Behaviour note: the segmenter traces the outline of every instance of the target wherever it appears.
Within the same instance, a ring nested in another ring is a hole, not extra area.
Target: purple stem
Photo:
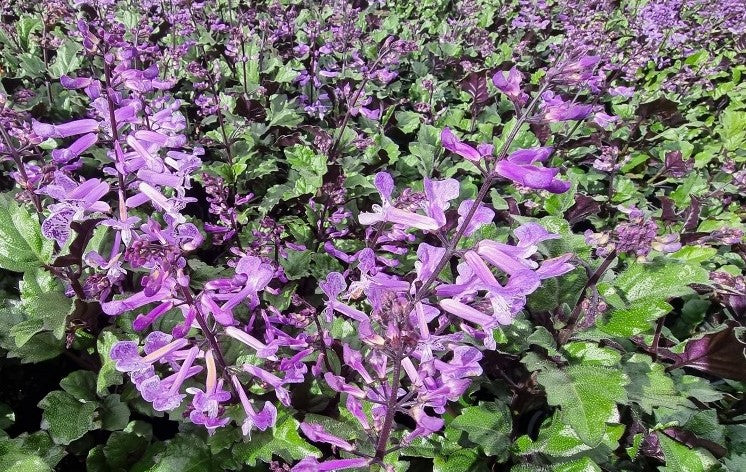
[[[111,70],[104,57],[104,66],[106,89],[106,96],[109,112],[109,116],[112,134],[112,138],[115,144],[119,142],[119,133],[115,115],[114,104],[110,94],[111,86]],[[127,218],[126,195],[125,193],[126,189],[124,176],[117,167],[119,213],[120,221],[124,222]],[[114,149],[115,159],[119,157],[116,152],[116,148]]]

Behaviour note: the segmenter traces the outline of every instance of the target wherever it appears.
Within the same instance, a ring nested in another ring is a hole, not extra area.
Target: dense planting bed
[[[566,0],[274,1],[208,0],[5,0],[0,12],[0,471],[297,471],[360,470],[425,471],[745,471],[746,467],[744,212],[746,185],[746,4],[741,0],[570,1]]]

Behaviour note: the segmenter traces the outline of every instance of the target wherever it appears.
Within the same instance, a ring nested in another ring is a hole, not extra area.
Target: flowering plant
[[[0,87],[0,273],[2,366],[18,367],[0,393],[0,463],[8,470],[178,470],[357,470],[639,469],[687,463],[692,470],[733,469],[742,461],[743,314],[746,303],[741,196],[746,181],[743,70],[739,5],[668,1],[653,5],[546,2],[356,2],[145,1],[55,0],[43,6],[16,0],[3,7],[1,68],[10,72]]]

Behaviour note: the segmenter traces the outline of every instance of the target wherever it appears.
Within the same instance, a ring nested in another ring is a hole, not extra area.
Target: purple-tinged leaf
[[[487,88],[487,84],[485,74],[482,72],[472,72],[460,82],[461,89],[463,90],[472,96],[473,103],[476,108],[481,108],[482,105],[489,101],[490,96]]]
[[[676,355],[676,360],[673,368],[689,367],[716,376],[741,381],[746,381],[746,357],[745,353],[746,343],[743,338],[745,328],[741,327],[735,321],[729,321],[723,330],[716,333],[706,334],[700,338],[689,341],[682,354]]]

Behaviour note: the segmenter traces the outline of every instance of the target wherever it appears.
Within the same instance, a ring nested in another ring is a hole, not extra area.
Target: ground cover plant
[[[564,0],[377,1],[7,0],[0,7],[0,388],[0,469],[10,471],[283,471],[375,470],[398,471],[746,471],[746,306],[744,210],[746,187],[746,4],[741,0],[568,1]]]

